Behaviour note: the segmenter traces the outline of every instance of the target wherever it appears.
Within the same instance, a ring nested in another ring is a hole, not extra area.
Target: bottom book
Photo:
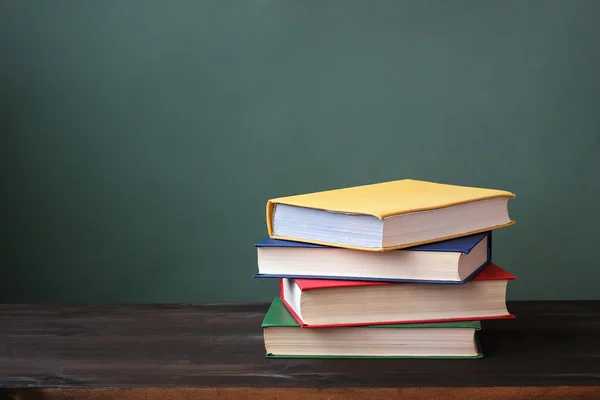
[[[483,356],[477,334],[481,327],[479,321],[364,326],[360,327],[338,327],[315,329],[304,328],[299,325],[286,308],[280,298],[274,298],[262,324],[267,358],[439,358],[443,359],[462,358],[482,358]]]

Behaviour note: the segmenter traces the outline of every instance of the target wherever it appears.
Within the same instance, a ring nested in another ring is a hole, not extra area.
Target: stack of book
[[[280,279],[279,295],[274,299],[263,321],[264,339],[267,357],[383,357],[480,358],[483,354],[477,335],[483,319],[515,318],[506,307],[506,292],[508,281],[516,278],[492,261],[492,230],[513,225],[508,212],[508,201],[516,196],[508,191],[469,187],[406,179],[402,180],[284,197],[268,200],[266,209],[268,237],[257,244],[258,271],[254,277]]]

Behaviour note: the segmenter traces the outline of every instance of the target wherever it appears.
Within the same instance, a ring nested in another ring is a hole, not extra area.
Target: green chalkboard
[[[265,237],[265,202],[272,197],[405,178],[506,189],[518,194],[509,207],[517,223],[494,236],[494,261],[519,277],[509,285],[509,299],[600,299],[598,258],[600,178],[600,23],[600,1],[328,1],[258,0],[49,2],[8,0],[0,3],[0,272],[0,302],[196,302],[269,301],[277,292],[277,282],[251,278],[256,269],[255,242]]]

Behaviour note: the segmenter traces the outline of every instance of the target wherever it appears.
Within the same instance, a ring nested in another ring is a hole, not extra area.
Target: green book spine
[[[483,358],[483,354],[477,333],[481,328],[480,321],[458,321],[456,322],[424,323],[416,324],[380,325],[363,326],[362,328],[387,329],[442,328],[470,328],[475,330],[475,343],[478,351],[476,355],[472,356],[342,356],[332,356],[310,355],[303,356],[295,355],[277,355],[266,353],[266,358],[274,358],[327,359],[374,359],[378,358],[395,359],[476,359]],[[262,322],[262,328],[267,329],[270,327],[292,327],[300,329],[309,329],[307,328],[302,328],[291,315],[280,298],[274,298]],[[357,329],[354,327],[340,327],[338,328],[322,328],[325,329]]]

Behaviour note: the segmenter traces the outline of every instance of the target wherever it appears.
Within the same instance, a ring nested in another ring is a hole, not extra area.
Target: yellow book
[[[344,248],[375,251],[394,250],[468,235],[508,226],[514,223],[508,215],[508,200],[516,197],[513,193],[502,190],[461,186],[408,179],[270,199],[266,206],[268,234],[271,238],[297,241]]]

